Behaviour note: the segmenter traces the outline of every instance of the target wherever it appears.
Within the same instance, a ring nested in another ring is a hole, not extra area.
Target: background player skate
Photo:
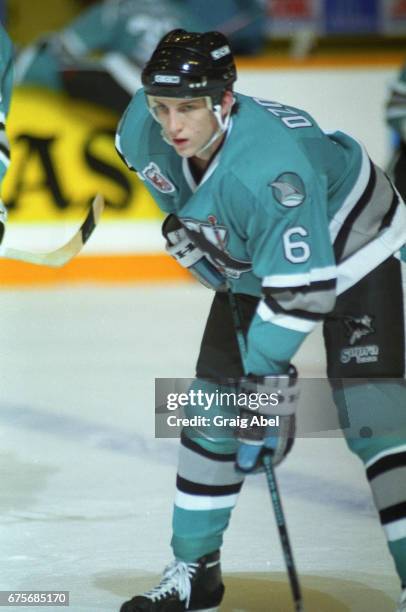
[[[128,165],[137,172],[161,208],[169,214],[163,226],[170,254],[216,292],[203,336],[196,372],[196,385],[205,390],[221,389],[223,379],[241,379],[240,390],[246,389],[244,374],[249,374],[249,384],[265,391],[273,385],[283,386],[290,373],[290,363],[307,334],[322,320],[330,379],[369,378],[368,385],[334,386],[335,401],[344,422],[348,445],[363,461],[401,583],[406,587],[405,396],[403,382],[405,367],[404,300],[399,250],[406,241],[406,208],[382,170],[372,163],[362,145],[341,131],[326,135],[306,112],[289,106],[233,93],[236,70],[228,42],[219,32],[199,34],[176,30],[164,36],[142,73],[144,89],[135,96],[122,119],[117,134],[117,149]],[[241,430],[238,439],[201,436],[186,428],[182,434],[173,522],[172,545],[175,557],[156,588],[122,605],[122,612],[142,610],[216,610],[224,596],[218,553],[246,471],[253,471],[262,453],[271,453],[276,465],[286,455],[292,443],[296,394],[292,392],[286,413],[289,427],[285,435],[260,430],[255,441]],[[224,291],[225,281],[235,297],[247,345],[247,353],[242,363],[229,296]],[[374,426],[373,417],[384,413],[392,435],[362,437],[359,424]],[[406,611],[406,588],[397,609]],[[388,387],[382,380],[388,376],[392,382]],[[298,385],[293,376],[292,389]]]

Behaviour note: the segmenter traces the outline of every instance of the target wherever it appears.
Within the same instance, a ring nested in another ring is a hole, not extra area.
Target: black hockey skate
[[[189,563],[175,560],[165,568],[160,584],[142,595],[136,596],[122,605],[119,612],[183,612],[187,610],[198,612],[217,612],[224,593],[224,586],[221,579],[220,553],[217,551],[200,558],[197,562]]]

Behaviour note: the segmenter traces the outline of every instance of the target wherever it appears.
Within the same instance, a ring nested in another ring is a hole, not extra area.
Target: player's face
[[[166,138],[173,146],[179,155],[186,158],[195,156],[211,138],[218,128],[217,122],[213,113],[210,109],[206,98],[198,98],[190,99],[176,98],[154,97],[152,101],[154,115],[162,126]],[[215,142],[201,155],[208,158],[219,144]]]

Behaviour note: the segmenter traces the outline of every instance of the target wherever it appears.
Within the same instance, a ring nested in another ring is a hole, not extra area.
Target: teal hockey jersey
[[[362,145],[341,131],[326,135],[310,115],[301,110],[274,102],[236,94],[237,106],[223,144],[199,183],[195,184],[188,160],[180,157],[162,138],[160,125],[151,117],[141,90],[133,99],[119,125],[116,141],[117,149],[129,167],[136,171],[162,210],[177,215],[187,229],[189,235],[212,263],[225,273],[233,292],[263,296],[249,331],[246,370],[255,374],[267,374],[284,370],[305,336],[334,307],[336,295],[350,287],[402,246],[406,241],[406,217],[405,206],[382,171],[372,163]]]
[[[86,69],[82,62],[95,52],[100,54],[100,66],[119,76],[118,81],[133,93],[142,84],[133,73],[134,68],[126,64],[127,59],[140,68],[148,60],[159,41],[169,31],[180,27],[187,30],[200,32],[224,27],[234,49],[234,44],[243,49],[258,48],[264,36],[265,11],[256,0],[245,0],[243,6],[235,0],[229,0],[192,3],[188,0],[103,0],[89,7],[59,32],[49,36],[48,45],[38,44],[25,49],[17,59],[16,74],[18,83],[42,85],[60,90],[63,86],[59,71],[65,67]]]
[[[141,66],[145,63],[160,40],[167,32],[181,25],[192,30],[203,26],[201,22],[181,0],[106,0],[89,7],[63,29],[42,40],[48,44],[41,44],[41,39],[34,44],[25,48],[17,58],[16,65],[16,79],[18,83],[35,84],[59,90],[64,88],[60,71],[67,67],[79,70],[89,68],[89,61],[95,67],[107,69],[118,76],[118,81],[131,91],[136,91],[141,84],[138,76],[134,71],[134,66]],[[128,65],[127,61],[135,65]]]

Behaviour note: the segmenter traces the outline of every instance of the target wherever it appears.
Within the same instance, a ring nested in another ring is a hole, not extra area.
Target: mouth
[[[181,138],[173,138],[172,140],[173,144],[177,147],[181,147],[186,145],[188,141],[187,139]]]

